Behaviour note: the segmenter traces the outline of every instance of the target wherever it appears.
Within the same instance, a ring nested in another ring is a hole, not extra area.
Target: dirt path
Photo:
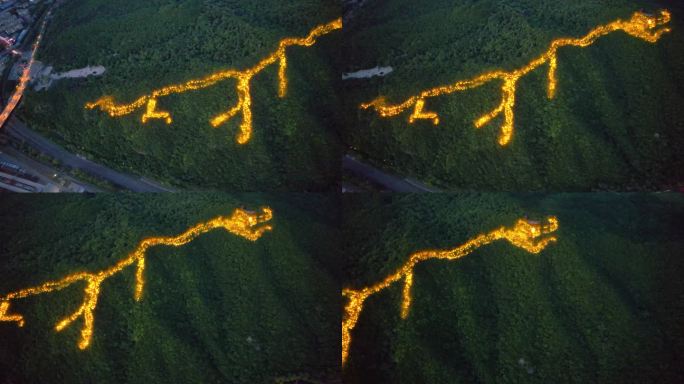
[[[66,72],[51,74],[50,77],[55,80],[59,79],[68,78],[82,78],[92,76],[99,76],[105,73],[106,68],[102,66],[88,66],[83,68],[71,70]]]
[[[394,68],[387,66],[389,67],[382,67],[378,66],[370,69],[360,70],[355,72],[349,73],[345,73],[341,76],[343,80],[351,79],[355,79],[370,78],[376,76],[385,76],[392,72]]]

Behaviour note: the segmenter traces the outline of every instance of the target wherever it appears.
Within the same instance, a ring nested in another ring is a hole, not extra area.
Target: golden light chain
[[[630,20],[624,21],[619,19],[609,24],[597,27],[581,38],[562,38],[554,40],[547,51],[521,68],[508,72],[500,70],[485,73],[468,80],[462,80],[454,83],[425,90],[399,104],[388,105],[384,97],[380,97],[368,103],[361,104],[360,108],[365,109],[373,108],[381,117],[392,117],[400,114],[412,106],[413,110],[409,118],[409,124],[421,119],[431,120],[434,125],[439,124],[439,117],[437,113],[424,110],[426,99],[476,88],[495,80],[501,80],[502,101],[496,108],[475,120],[474,124],[476,128],[480,128],[488,123],[494,118],[502,114],[504,119],[498,141],[501,146],[505,146],[510,142],[514,128],[514,110],[517,81],[521,78],[547,62],[549,65],[547,95],[549,99],[553,99],[556,93],[557,83],[556,75],[557,65],[557,50],[564,46],[586,47],[592,45],[598,38],[616,31],[623,31],[631,36],[639,38],[651,43],[657,42],[663,34],[669,32],[670,28],[657,29],[670,22],[671,16],[668,11],[663,10],[656,17],[639,12],[634,13]]]
[[[58,333],[80,317],[83,321],[83,327],[81,331],[81,338],[77,346],[81,349],[86,349],[90,344],[93,332],[94,314],[100,292],[100,287],[103,281],[136,263],[136,282],[134,294],[135,301],[141,301],[143,292],[144,282],[145,254],[150,247],[161,245],[179,247],[191,241],[202,234],[221,227],[231,233],[251,241],[256,241],[267,231],[273,228],[269,225],[258,226],[263,223],[271,220],[272,212],[270,208],[264,207],[261,214],[240,209],[236,209],[230,217],[220,216],[206,222],[195,225],[176,237],[153,237],[142,240],[134,251],[111,267],[95,272],[81,272],[70,275],[59,280],[49,281],[38,286],[24,289],[0,296],[0,321],[16,322],[20,328],[24,325],[24,319],[22,315],[8,313],[11,300],[16,300],[64,289],[73,284],[82,281],[86,283],[83,303],[75,312],[58,322],[54,328]]]
[[[168,124],[172,124],[172,118],[169,112],[157,110],[157,100],[161,97],[206,88],[226,79],[233,79],[237,81],[236,90],[238,97],[237,104],[225,112],[214,117],[210,122],[211,126],[217,127],[241,112],[243,117],[237,137],[238,144],[245,144],[250,140],[252,129],[252,104],[250,84],[253,77],[271,65],[277,62],[279,67],[278,74],[279,81],[278,88],[278,95],[281,99],[287,95],[287,82],[286,71],[287,65],[286,48],[290,46],[300,46],[309,47],[315,44],[318,38],[331,32],[342,28],[342,19],[339,18],[331,22],[314,27],[305,38],[285,38],[280,41],[277,49],[254,66],[241,71],[231,69],[214,73],[204,78],[191,80],[181,84],[167,86],[153,91],[149,95],[144,95],[129,104],[117,104],[112,96],[105,96],[94,102],[88,103],[84,106],[88,109],[100,108],[112,117],[118,117],[127,115],[145,106],[145,110],[141,120],[143,124],[152,119],[162,119]]]
[[[404,279],[404,284],[402,293],[401,314],[402,319],[407,318],[412,299],[411,290],[413,282],[414,267],[419,263],[430,259],[455,260],[467,255],[479,248],[498,240],[504,239],[514,245],[534,254],[541,252],[546,246],[557,240],[555,236],[541,237],[556,231],[559,225],[557,217],[548,217],[546,224],[519,219],[512,228],[502,227],[485,234],[481,234],[455,248],[446,250],[427,250],[413,253],[405,263],[395,272],[376,284],[358,289],[344,288],[341,293],[347,300],[342,321],[342,364],[346,364],[352,339],[351,332],[356,325],[363,308],[365,300],[372,295],[389,287],[394,283]]]

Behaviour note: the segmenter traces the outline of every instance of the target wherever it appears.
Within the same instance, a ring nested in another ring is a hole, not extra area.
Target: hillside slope
[[[11,310],[25,315],[25,327],[0,321],[0,376],[3,382],[40,383],[47,382],[147,383],[168,382],[201,383],[273,383],[277,377],[300,375],[320,379],[338,376],[339,334],[339,291],[337,259],[334,255],[336,210],[332,200],[319,196],[295,195],[276,198],[266,195],[232,196],[217,194],[178,195],[105,195],[87,198],[71,196],[4,197],[0,205],[0,295],[80,271],[94,271],[109,267],[133,250],[141,239],[152,236],[175,236],[193,225],[241,207],[252,210],[269,205],[273,210],[273,230],[253,243],[222,230],[209,231],[182,247],[157,246],[148,250],[145,266],[146,286],[141,302],[133,301],[135,268],[126,269],[102,283],[91,344],[84,352],[76,348],[82,323],[81,319],[58,334],[53,326],[77,308],[83,297],[83,284],[77,284],[64,290],[12,302]]]
[[[433,195],[381,196],[374,199],[346,197],[344,207],[345,287],[357,289],[375,283],[396,270],[414,251],[453,248],[481,233],[512,224],[519,218],[539,219],[553,214],[559,219],[558,241],[535,256],[502,240],[486,246],[456,261],[429,260],[415,267],[412,304],[407,319],[400,319],[402,286],[400,282],[368,299],[352,334],[350,357],[344,372],[345,383],[678,383],[684,380],[680,362],[684,351],[684,334],[681,324],[684,315],[683,250],[684,238],[680,224],[684,218],[684,198],[675,194],[566,194],[546,196],[532,195],[465,194],[461,195]]]
[[[345,25],[342,55],[346,71],[389,66],[394,70],[386,76],[344,82],[347,125],[346,144],[375,164],[445,189],[499,191],[582,191],[598,189],[621,190],[674,188],[684,180],[684,160],[680,150],[684,144],[684,24],[684,8],[675,1],[650,2],[627,0],[558,2],[553,0],[414,1],[398,0],[389,2],[365,2]],[[544,65],[521,79],[517,84],[514,133],[508,146],[502,147],[497,144],[502,118],[497,118],[478,130],[472,123],[480,116],[495,108],[501,99],[501,82],[495,81],[476,89],[428,99],[424,110],[440,113],[440,123],[436,127],[427,119],[408,124],[409,111],[392,118],[382,118],[371,111],[359,109],[359,105],[384,95],[389,103],[399,103],[422,90],[467,79],[497,69],[509,71],[521,67],[545,52],[554,38],[583,36],[595,27],[619,19],[629,19],[635,11],[656,12],[663,7],[672,11],[671,32],[654,45],[621,32],[602,37],[588,48],[565,47],[559,50],[556,99],[547,100],[545,83],[549,65]]]
[[[28,93],[19,116],[30,126],[69,149],[112,167],[189,188],[250,191],[291,190],[329,190],[339,174],[339,146],[336,131],[339,121],[336,111],[337,97],[331,82],[334,72],[328,63],[327,50],[335,46],[340,31],[324,36],[312,47],[287,48],[289,89],[286,98],[278,98],[277,64],[268,68],[252,80],[253,137],[245,146],[235,143],[241,115],[214,129],[209,123],[213,117],[226,111],[237,102],[236,81],[231,79],[206,89],[160,99],[158,109],[171,112],[174,120],[170,126],[157,119],[141,125],[142,110],[115,119],[102,112],[83,109],[84,105],[107,95],[121,102],[130,102],[157,88],[207,76],[219,70],[250,68],[276,49],[281,38],[305,36],[315,26],[337,19],[341,15],[334,3],[305,0],[292,2],[262,1],[255,3],[209,0],[155,1],[111,0],[72,0],[60,6],[51,22],[38,58],[60,72],[89,66],[104,66],[107,72],[101,77],[60,80],[50,90]]]

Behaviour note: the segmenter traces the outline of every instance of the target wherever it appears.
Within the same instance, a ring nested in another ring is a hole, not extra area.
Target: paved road
[[[11,117],[4,126],[5,132],[10,136],[24,140],[27,144],[56,159],[66,166],[83,171],[94,176],[104,179],[120,187],[136,192],[174,192],[174,190],[162,186],[151,181],[118,172],[84,158],[72,154],[56,144],[29,129],[26,125],[21,122],[14,117]]]
[[[350,155],[345,155],[343,159],[342,168],[359,176],[365,178],[379,184],[390,191],[399,192],[437,192],[437,190],[428,187],[418,182],[405,178],[394,176],[362,162]]]
[[[81,186],[87,192],[102,192],[102,190],[96,187],[65,174],[61,171],[56,169],[49,165],[44,164],[29,157],[20,151],[10,146],[0,146],[0,159],[10,162],[19,166],[33,175],[39,177],[42,183],[47,186],[51,184],[58,189],[56,192],[76,192]],[[62,185],[62,181],[70,182],[65,186]],[[50,192],[54,191],[49,188],[45,190]]]

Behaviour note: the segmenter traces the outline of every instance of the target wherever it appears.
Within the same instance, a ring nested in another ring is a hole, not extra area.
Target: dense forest
[[[379,195],[373,198],[355,195],[345,197],[343,222],[344,287],[357,288],[376,283],[405,262],[410,254],[419,250],[453,248],[480,233],[511,225],[522,216],[535,221],[552,214],[559,218],[558,241],[535,256],[503,240],[486,246],[456,261],[431,260],[418,265],[414,271],[412,307],[405,321],[400,318],[401,282],[368,299],[355,329],[348,362],[342,374],[347,383],[684,383],[681,359],[684,352],[684,319],[683,245],[684,198],[679,194],[594,194],[527,195],[465,194]]]
[[[205,90],[167,97],[159,101],[160,109],[172,112],[174,121],[170,126],[159,120],[141,125],[141,111],[114,120],[101,111],[85,110],[84,104],[109,94],[119,101],[128,102],[159,87],[206,76],[218,70],[249,68],[273,51],[282,37],[304,36],[316,25],[329,22],[341,15],[334,2],[302,0],[292,2],[266,1],[253,2],[205,0],[70,0],[59,6],[49,26],[38,59],[61,72],[96,64],[107,68],[104,76],[57,81],[49,91],[28,93],[19,115],[29,126],[72,151],[117,169],[145,176],[176,186],[192,189],[221,189],[257,191],[280,190],[328,190],[338,180],[340,147],[336,131],[340,120],[335,107],[338,103],[332,80],[336,75],[329,62],[330,50],[336,51],[340,33],[326,35],[310,48],[294,47],[287,50],[289,89],[286,98],[278,98],[277,66],[272,66],[254,78],[252,84],[253,139],[245,145],[235,144],[241,116],[213,129],[208,120],[236,104],[235,80],[228,80]]]
[[[0,381],[11,383],[87,383],[153,383],[162,382],[197,383],[274,383],[279,378],[298,376],[320,381],[339,376],[339,259],[335,254],[337,210],[335,200],[317,195],[255,195],[189,194],[182,195],[121,195],[4,197],[0,203],[0,295],[80,271],[94,271],[109,267],[131,252],[143,238],[154,236],[175,236],[194,224],[222,215],[229,215],[237,208],[255,210],[265,205],[273,208],[273,230],[253,243],[222,230],[213,230],[180,247],[157,246],[147,251],[145,296],[141,302],[133,301],[134,267],[104,281],[95,313],[93,338],[90,347],[82,352],[77,346],[82,320],[57,334],[53,329],[58,320],[76,310],[83,297],[83,284],[32,298],[13,301],[11,311],[25,315],[25,327],[0,321]]]
[[[678,1],[592,0],[563,1],[549,0],[458,0],[398,0],[367,3],[351,12],[345,27],[340,65],[348,72],[379,66],[391,66],[394,70],[385,77],[344,81],[346,132],[345,140],[350,148],[373,164],[445,189],[508,191],[646,190],[677,187],[684,179],[684,160],[681,155],[684,138],[684,36],[682,30],[684,10]],[[496,144],[502,119],[495,119],[480,129],[475,129],[472,122],[495,107],[501,100],[500,82],[493,82],[475,90],[428,99],[425,109],[439,113],[441,123],[436,127],[427,119],[408,125],[408,112],[390,119],[378,117],[374,112],[359,109],[360,104],[384,95],[389,102],[397,103],[425,89],[466,79],[493,69],[514,70],[546,51],[552,40],[562,37],[580,37],[595,27],[619,19],[629,19],[634,11],[655,12],[662,8],[672,11],[671,32],[654,45],[620,32],[603,37],[587,49],[569,47],[558,50],[558,87],[555,99],[547,100],[545,83],[548,66],[541,67],[518,81],[515,110],[515,129],[511,143],[504,148]]]

